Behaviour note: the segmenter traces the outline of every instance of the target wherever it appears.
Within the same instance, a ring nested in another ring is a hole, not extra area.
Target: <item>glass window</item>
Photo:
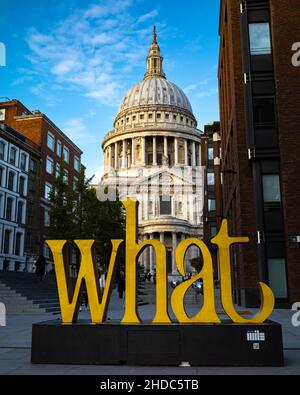
[[[45,186],[45,196],[44,194],[45,199],[49,199],[48,200],[50,199],[50,195],[52,191],[52,185],[48,183],[46,183]]]
[[[5,254],[9,254],[10,252],[10,245],[11,231],[7,229],[6,229],[4,233],[4,244],[3,253]]]
[[[19,182],[19,194],[23,196],[25,196],[25,179],[24,177],[20,177]]]
[[[4,159],[5,151],[5,143],[2,141],[0,141],[0,159],[2,160]]]
[[[8,180],[8,189],[13,190],[14,190],[15,177],[15,173],[11,171],[9,171]]]
[[[32,159],[30,159],[30,171],[32,172],[36,172],[36,161]]]
[[[12,198],[11,198],[7,198],[6,209],[6,220],[10,220],[11,222],[12,218],[12,214],[13,200]]]
[[[250,49],[251,55],[264,55],[271,54],[271,48],[270,29],[268,21],[263,23],[253,23],[249,24]]]
[[[214,185],[214,173],[207,173],[207,185],[211,186]]]
[[[22,223],[23,223],[23,212],[24,202],[20,201],[18,202],[17,211],[17,220],[19,224]]]
[[[75,156],[74,159],[74,168],[78,173],[80,169],[80,162],[79,158]]]
[[[16,233],[15,250],[15,254],[16,256],[20,256],[21,254],[21,242],[23,234],[19,232]]]
[[[271,289],[272,289],[276,298],[287,298],[288,296],[287,287],[286,274],[285,259],[281,258],[277,259],[268,259],[268,263],[269,285]]]
[[[20,163],[20,167],[22,171],[25,171],[26,169],[27,161],[27,157],[25,153],[22,153],[21,156]]]
[[[53,151],[54,151],[55,141],[54,135],[49,131],[48,130],[47,140],[47,144],[48,148],[52,150]]]
[[[17,151],[15,147],[14,149],[13,146],[10,150],[10,157],[9,161],[11,165],[12,164],[15,165],[16,163],[16,155]]]
[[[48,174],[53,174],[54,164],[53,160],[49,157],[47,157],[46,164],[46,170]]]
[[[256,97],[253,101],[253,116],[255,125],[268,124],[274,124],[276,120],[275,111],[275,107],[274,98],[272,97]]]
[[[44,209],[44,225],[45,227],[49,227],[50,225],[50,213],[48,209]]]
[[[73,190],[76,190],[77,188],[78,179],[75,177],[74,176],[73,183]]]
[[[151,214],[153,213],[153,203],[154,202],[150,201],[148,203],[148,213]]]
[[[160,198],[160,215],[171,215],[171,197],[166,195],[161,195]]]
[[[215,199],[208,199],[208,211],[211,212],[216,210],[216,203]]]
[[[60,165],[58,162],[56,165],[56,177],[59,177],[60,173]]]
[[[69,163],[69,149],[66,147],[64,147],[63,152],[63,158],[66,163]]]
[[[64,175],[63,179],[65,183],[68,183],[68,176],[69,178],[68,171],[66,170],[64,170]]]
[[[280,181],[279,176],[278,174],[275,174],[271,175],[263,175],[263,190],[264,202],[280,202],[281,200],[280,185]]]
[[[208,150],[208,158],[209,160],[213,160],[214,158],[214,156],[213,147],[209,147]]]
[[[217,228],[215,224],[212,224],[210,227],[210,234],[211,238],[215,237],[217,233]]]
[[[61,157],[61,154],[62,144],[58,139],[56,149],[56,153],[58,157]]]
[[[4,185],[3,184],[2,179],[3,181],[4,169],[1,165],[0,168],[0,186]]]

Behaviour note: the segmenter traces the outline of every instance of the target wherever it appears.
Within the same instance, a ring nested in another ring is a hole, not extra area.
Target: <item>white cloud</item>
[[[59,91],[61,86],[65,90],[72,91],[106,105],[116,105],[121,99],[129,73],[136,67],[144,64],[148,48],[145,44],[145,37],[149,36],[149,46],[151,41],[151,29],[140,29],[138,24],[156,16],[159,13],[155,9],[134,20],[130,11],[132,0],[104,0],[99,4],[94,4],[88,7],[73,10],[68,17],[63,20],[59,20],[55,26],[51,26],[51,31],[39,31],[34,28],[29,32],[27,40],[30,50],[27,58],[32,64],[32,68],[38,72],[44,84],[48,85],[50,92],[55,85]],[[34,94],[39,94],[39,89],[33,89]]]
[[[156,9],[139,17],[137,23],[141,23],[153,18],[157,16],[158,15],[158,11]]]
[[[74,117],[65,122],[63,126],[63,129],[70,139],[76,143],[74,144],[77,144],[82,146],[88,144],[92,142],[96,143],[96,139],[94,135],[89,131],[83,118],[81,117]]]

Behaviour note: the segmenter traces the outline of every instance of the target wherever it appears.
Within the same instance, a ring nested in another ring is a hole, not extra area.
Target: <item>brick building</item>
[[[204,183],[204,194],[203,217],[203,237],[204,241],[209,248],[213,259],[214,267],[214,278],[218,280],[219,276],[217,253],[217,247],[209,242],[216,234],[222,219],[222,198],[221,175],[221,153],[220,126],[220,122],[215,122],[204,126],[204,133],[201,138],[201,166],[203,166],[205,170]]]
[[[300,300],[300,185],[299,181],[300,155],[300,67],[296,67],[292,60],[294,43],[300,41],[300,13],[299,0],[249,0],[245,1],[223,0],[221,4],[220,17],[219,87],[221,126],[223,186],[223,215],[229,219],[231,234],[249,236],[251,241],[248,245],[238,246],[234,249],[233,259],[235,295],[237,302],[245,306],[256,306],[259,302],[257,282],[261,280],[269,284],[274,292],[278,303],[286,304]]]
[[[39,182],[37,187],[38,191],[39,203],[36,209],[33,201],[28,201],[28,229],[26,241],[26,246],[29,254],[36,248],[36,254],[43,253],[48,258],[50,257],[48,248],[44,242],[47,235],[47,229],[49,225],[49,215],[50,203],[48,197],[49,193],[53,188],[55,180],[55,176],[59,173],[61,166],[63,166],[65,178],[68,181],[69,185],[73,187],[78,179],[81,165],[81,156],[82,152],[52,121],[44,114],[39,111],[29,111],[19,100],[11,100],[13,101],[0,102],[0,109],[3,123],[14,129],[24,136],[35,147],[37,147],[41,157]],[[33,221],[38,221],[38,233],[34,228],[30,229],[30,223]],[[39,234],[38,247],[35,237]],[[33,172],[39,170],[32,168]]]

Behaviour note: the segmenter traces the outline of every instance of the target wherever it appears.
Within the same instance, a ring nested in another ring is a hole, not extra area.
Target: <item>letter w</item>
[[[81,262],[74,293],[70,277],[68,261],[64,260],[63,249],[67,241],[65,240],[46,240],[47,243],[53,254],[58,292],[61,310],[61,314],[63,323],[71,323],[76,322],[81,304],[84,287],[83,280],[84,280],[89,301],[91,317],[93,323],[101,323],[105,321],[110,297],[111,295],[116,268],[116,258],[119,247],[124,240],[112,240],[112,251],[107,276],[106,283],[102,297],[100,289],[98,270],[92,255],[92,248],[95,240],[74,240],[79,249],[81,254]]]

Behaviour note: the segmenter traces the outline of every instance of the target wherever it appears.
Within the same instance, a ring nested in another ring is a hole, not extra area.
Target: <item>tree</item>
[[[111,252],[111,239],[123,239],[125,231],[125,220],[124,211],[119,201],[113,202],[108,201],[100,202],[97,198],[95,188],[91,187],[91,182],[93,178],[87,179],[83,167],[82,169],[77,184],[73,191],[65,181],[62,170],[56,180],[55,189],[49,198],[52,204],[50,212],[50,222],[49,237],[53,239],[66,239],[70,240],[79,239],[91,239],[95,240],[96,255],[99,259],[101,264],[107,266]],[[77,251],[78,257],[80,253]]]

